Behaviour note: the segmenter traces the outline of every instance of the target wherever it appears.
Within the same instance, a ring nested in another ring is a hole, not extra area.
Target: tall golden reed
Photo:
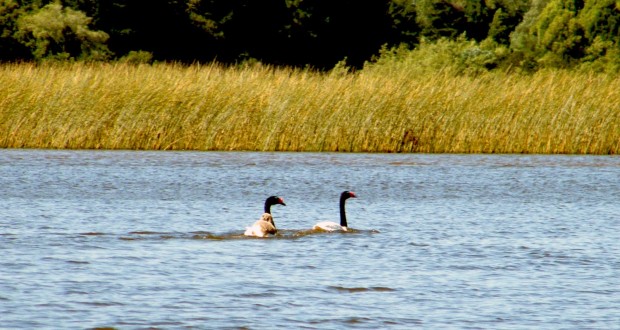
[[[617,154],[620,150],[620,77],[562,71],[547,71],[529,75],[486,73],[475,77],[452,74],[446,71],[416,75],[409,72],[386,72],[365,69],[356,73],[320,73],[316,71],[265,66],[225,67],[217,64],[184,66],[175,64],[135,65],[118,63],[98,64],[75,63],[71,64],[0,64],[0,148],[140,149],[173,150],[341,151],[366,152],[499,153]]]

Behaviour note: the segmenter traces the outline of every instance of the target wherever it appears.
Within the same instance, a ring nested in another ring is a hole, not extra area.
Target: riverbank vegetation
[[[229,67],[214,63],[208,65],[96,63],[7,64],[0,67],[0,147],[21,148],[136,149],[173,150],[346,151],[355,152],[524,153],[616,154],[620,151],[620,76],[561,70],[544,70],[531,74],[496,72],[463,73],[458,64],[436,69],[433,63],[425,65],[420,57],[388,59],[401,56],[390,52],[384,59],[353,73],[342,65],[328,72],[268,66],[259,64]]]
[[[0,147],[190,150],[276,150],[309,151],[554,153],[618,154],[620,147],[620,94],[620,3],[615,0],[520,0],[516,1],[424,0],[329,1],[275,0],[266,1],[220,0],[87,1],[83,0],[0,0]]]

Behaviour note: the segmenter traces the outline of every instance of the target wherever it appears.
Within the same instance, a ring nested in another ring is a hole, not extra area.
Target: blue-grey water
[[[235,328],[242,329],[300,328],[311,329],[620,329],[620,156],[478,155],[284,153],[0,150],[0,329],[89,329],[108,326],[119,329]],[[280,234],[264,239],[243,237],[244,228],[259,218],[268,195],[280,195],[288,205],[271,208]],[[342,190],[353,190],[359,197],[346,202],[350,233],[323,233],[308,231],[319,220],[338,220],[338,197]]]

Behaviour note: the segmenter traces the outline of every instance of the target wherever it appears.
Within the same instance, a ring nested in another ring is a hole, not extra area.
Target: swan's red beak
[[[284,205],[282,206],[286,206],[286,204],[285,204],[283,199],[281,198],[278,199],[279,204]]]
[[[349,194],[351,198],[356,198],[357,197],[355,193],[350,191]]]

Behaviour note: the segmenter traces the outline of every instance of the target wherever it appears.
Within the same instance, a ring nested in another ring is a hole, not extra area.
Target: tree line
[[[546,67],[587,67],[599,70],[617,71],[620,66],[620,0],[371,0],[365,1],[341,0],[54,0],[0,0],[0,61],[83,60],[111,60],[144,62],[159,61],[236,63],[250,61],[289,66],[306,66],[328,70],[344,60],[349,67],[358,68],[379,56],[381,49],[414,49],[422,44],[452,41],[474,43],[480,52],[494,54],[485,64],[489,70],[498,67],[518,67],[530,70]]]

